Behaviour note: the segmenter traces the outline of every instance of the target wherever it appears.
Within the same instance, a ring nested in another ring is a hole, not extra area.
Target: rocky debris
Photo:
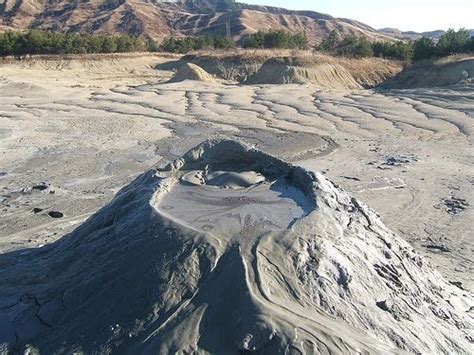
[[[32,209],[32,212],[36,214],[41,212],[44,210],[41,208],[36,207]]]
[[[446,212],[452,215],[455,215],[465,210],[469,205],[469,203],[464,199],[451,196],[451,197],[443,199],[443,202]]]
[[[403,166],[412,162],[416,162],[417,160],[416,158],[411,156],[398,155],[394,155],[392,156],[386,156],[382,165],[393,166]]]

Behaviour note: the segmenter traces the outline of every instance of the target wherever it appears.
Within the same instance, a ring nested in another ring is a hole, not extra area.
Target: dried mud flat
[[[152,64],[167,59],[149,58],[128,60],[126,64],[119,60],[58,64],[53,61],[30,63],[5,63],[0,66],[0,93],[3,101],[0,110],[0,183],[2,204],[0,212],[0,251],[5,254],[17,251],[21,261],[23,249],[37,248],[54,242],[73,230],[112,199],[121,188],[158,163],[175,159],[206,139],[228,137],[244,141],[275,156],[312,171],[319,171],[379,213],[385,225],[406,240],[432,264],[456,288],[472,292],[474,286],[472,257],[473,253],[474,156],[473,146],[474,86],[468,84],[441,88],[398,90],[328,90],[309,85],[264,85],[246,86],[196,82],[165,83],[172,73],[152,70]],[[291,205],[296,218],[305,208]]]

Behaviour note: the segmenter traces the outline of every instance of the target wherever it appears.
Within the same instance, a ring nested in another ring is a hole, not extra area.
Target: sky
[[[433,30],[464,27],[470,29],[474,29],[474,0],[349,0],[237,0],[241,2],[253,4],[268,5],[300,10],[311,10],[328,14],[337,17],[343,17],[361,21],[375,28],[393,27],[404,31],[411,30],[420,32]]]

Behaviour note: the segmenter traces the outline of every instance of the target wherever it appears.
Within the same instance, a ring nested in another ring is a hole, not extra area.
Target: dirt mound
[[[181,82],[187,80],[206,82],[212,83],[216,82],[214,78],[202,68],[194,64],[190,63],[185,64],[178,67],[177,72],[174,76],[169,82],[171,83],[176,82]]]
[[[455,56],[436,60],[424,61],[413,65],[404,70],[397,76],[383,83],[380,87],[388,89],[403,89],[425,87],[441,87],[460,84],[474,83],[474,57],[459,57]]]
[[[402,349],[417,353],[470,353],[469,335],[474,325],[468,313],[472,303],[472,295],[448,283],[403,240],[388,230],[373,211],[335,186],[322,175],[309,172],[234,141],[211,140],[202,144],[175,161],[147,172],[121,191],[112,202],[63,239],[39,249],[23,250],[0,255],[0,345],[15,354],[37,350],[41,353],[214,353],[237,354],[243,351],[257,351],[261,353],[394,353]]]
[[[306,63],[303,61],[288,57],[284,58],[272,59],[264,63],[258,72],[247,80],[245,84],[291,84],[289,83],[304,84],[309,83],[328,88],[345,89],[357,89],[362,87],[354,80],[352,75],[341,65],[333,63]]]

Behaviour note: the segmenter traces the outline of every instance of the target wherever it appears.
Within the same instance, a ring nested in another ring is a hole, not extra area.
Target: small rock
[[[32,189],[41,191],[46,190],[49,186],[49,185],[43,182],[41,183],[33,186]]]
[[[445,246],[443,245],[425,244],[423,246],[429,249],[433,249],[438,250],[442,252],[451,252],[451,250]]]
[[[48,215],[53,218],[61,218],[65,215],[61,212],[57,211],[52,211],[48,212]]]

